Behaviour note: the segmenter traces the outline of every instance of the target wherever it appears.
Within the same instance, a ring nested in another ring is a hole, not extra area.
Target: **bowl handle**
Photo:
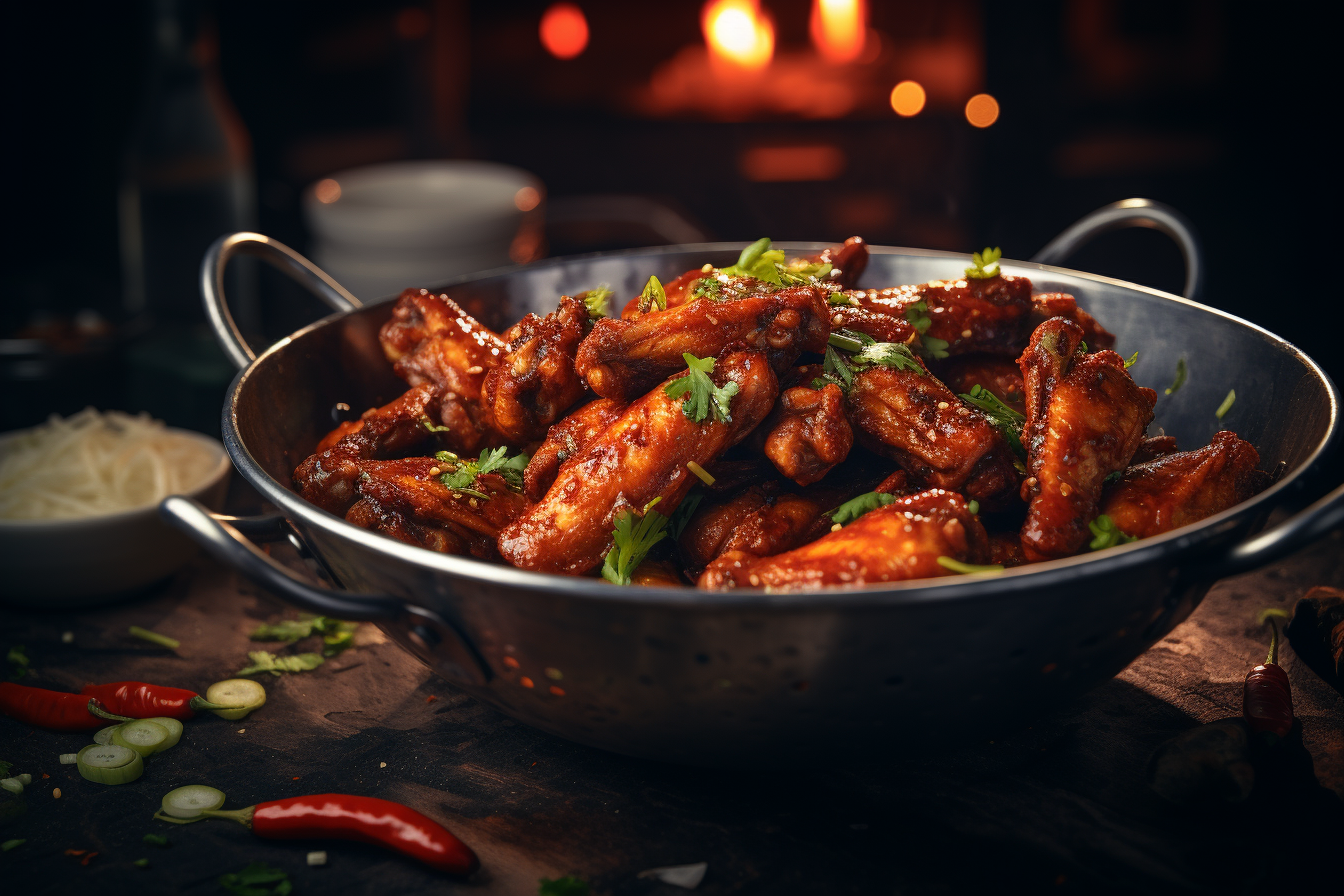
[[[279,513],[255,517],[232,517],[213,513],[197,501],[183,496],[169,496],[159,504],[160,517],[195,540],[210,556],[293,605],[310,612],[356,621],[372,621],[388,626],[404,625],[416,653],[447,677],[478,685],[486,685],[492,676],[489,666],[458,627],[433,611],[410,605],[394,596],[336,591],[306,582],[255,546],[248,536],[264,541],[281,539],[293,532],[287,521]]]
[[[232,317],[224,291],[223,277],[230,260],[239,254],[258,257],[289,275],[335,311],[343,312],[362,308],[362,302],[305,257],[278,241],[257,233],[239,232],[220,237],[207,249],[200,268],[201,293],[206,312],[217,339],[228,356],[239,369],[247,367],[256,357]]]
[[[1218,579],[1259,568],[1306,546],[1317,539],[1344,525],[1344,485],[1341,485],[1304,509],[1270,529],[1264,531],[1237,545],[1221,556],[1194,562],[1182,570],[1187,579]]]
[[[1178,244],[1187,267],[1183,296],[1199,301],[1204,287],[1204,266],[1201,247],[1192,224],[1184,215],[1167,205],[1149,199],[1135,198],[1116,202],[1088,214],[1058,235],[1029,260],[1050,265],[1060,264],[1075,251],[1098,235],[1114,230],[1131,227],[1146,227],[1156,229],[1170,237]]]

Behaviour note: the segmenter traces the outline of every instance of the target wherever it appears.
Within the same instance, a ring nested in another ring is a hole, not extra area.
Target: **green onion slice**
[[[143,757],[162,749],[166,748],[169,737],[168,731],[162,725],[146,720],[138,720],[122,725],[112,733],[112,744],[132,749]]]
[[[228,709],[210,710],[220,717],[229,720],[239,720],[266,703],[266,690],[256,681],[235,678],[215,683],[208,688],[205,696],[207,701],[229,707]]]
[[[122,726],[119,724],[106,727],[96,732],[93,736],[94,743],[98,745],[107,745],[112,743],[112,733]]]
[[[184,728],[183,724],[177,719],[166,717],[156,717],[144,720],[162,726],[167,731],[168,741],[157,749],[165,750],[177,745],[181,738]]]
[[[102,745],[85,746],[77,755],[76,763],[81,776],[93,782],[111,785],[125,784],[137,779],[143,774],[143,761],[139,753],[127,747],[114,744]]]
[[[76,764],[77,760],[77,753],[65,753],[59,755],[59,760],[62,765]]]
[[[218,789],[203,785],[188,785],[171,790],[162,799],[161,805],[162,813],[175,819],[184,819],[197,820],[202,817],[202,812],[208,810],[217,810],[225,803],[226,795]]]

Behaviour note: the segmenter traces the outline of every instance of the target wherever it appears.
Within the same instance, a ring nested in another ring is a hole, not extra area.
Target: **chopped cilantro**
[[[879,507],[893,503],[897,499],[890,494],[878,492],[870,492],[858,496],[844,503],[828,514],[834,523],[844,526],[853,522],[865,514]]]
[[[1108,515],[1102,514],[1089,523],[1089,528],[1094,537],[1090,542],[1090,548],[1094,551],[1132,542],[1138,540],[1123,532]]]
[[[291,643],[318,634],[322,635],[324,644],[323,655],[329,657],[334,656],[353,645],[353,636],[359,624],[329,617],[303,614],[297,619],[286,620],[273,624],[262,624],[250,634],[250,639],[260,641],[282,641]]]
[[[927,312],[927,302],[920,300],[907,307],[905,317],[915,330],[922,335],[931,327],[932,321]]]
[[[715,386],[709,375],[714,370],[715,362],[713,358],[700,359],[689,353],[682,353],[688,367],[688,374],[673,380],[664,387],[664,393],[670,398],[675,399],[686,396],[682,404],[683,413],[692,421],[698,423],[704,421],[712,410],[715,419],[724,423],[732,421],[729,410],[732,397],[738,393],[738,384],[730,380],[722,387]]]
[[[712,301],[720,301],[722,297],[722,291],[723,283],[714,275],[710,274],[696,281],[691,293],[692,299],[706,298]]]
[[[146,835],[141,839],[144,843],[162,848],[169,847],[169,842],[165,835],[151,833]]]
[[[219,879],[220,886],[235,896],[288,896],[292,891],[292,884],[287,873],[262,862],[252,862],[239,872],[222,875]]]
[[[572,876],[567,876],[553,880],[546,878],[541,878],[539,882],[538,896],[589,896],[590,890],[588,883],[579,878]]]
[[[1124,367],[1128,369],[1136,363],[1138,358],[1139,352],[1136,350],[1131,357],[1124,361]]]
[[[1175,377],[1172,385],[1166,388],[1165,395],[1172,395],[1182,387],[1186,380],[1188,375],[1187,363],[1184,356],[1178,360],[1176,367]]]
[[[440,481],[448,488],[488,499],[488,495],[470,488],[479,475],[494,472],[503,477],[509,488],[515,491],[522,491],[522,473],[530,459],[525,452],[508,458],[508,448],[503,446],[493,449],[483,449],[478,459],[464,460],[452,452],[444,451],[436,453],[435,459],[452,468],[439,475]]]
[[[269,672],[277,677],[286,672],[294,672],[309,671],[323,664],[325,660],[321,654],[313,653],[303,653],[286,656],[278,656],[266,651],[248,651],[248,657],[252,664],[234,673],[238,676],[250,675],[262,672]]]
[[[674,540],[678,540],[693,516],[704,496],[698,492],[687,495],[671,516],[668,526],[670,536]]]
[[[843,306],[859,306],[859,301],[856,297],[839,292],[831,292],[828,297],[828,302],[830,305]]]
[[[668,518],[651,509],[662,499],[658,496],[644,506],[643,514],[637,514],[627,508],[618,513],[614,519],[613,546],[606,556],[601,574],[607,581],[620,585],[629,585],[631,574],[645,558],[651,548],[667,536]]]
[[[29,673],[30,660],[26,653],[26,648],[22,645],[17,645],[9,649],[6,660],[13,665],[9,675],[10,680],[19,680]]]
[[[842,328],[831,333],[828,339],[828,353],[832,347],[852,354],[846,363],[859,367],[878,365],[910,370],[922,375],[924,370],[908,346],[898,343],[881,343],[864,333]]]
[[[781,279],[788,285],[799,285],[828,279],[833,267],[829,262],[809,262],[803,259],[797,259],[785,265],[776,267]]]
[[[149,867],[149,860],[146,858],[141,858],[133,861],[132,863],[135,867],[143,869]]]
[[[1232,407],[1236,398],[1235,389],[1231,389],[1215,412],[1217,419],[1221,420]]]
[[[26,838],[21,838],[19,839],[11,839],[0,843],[0,852],[8,852],[26,843]]]
[[[981,252],[972,254],[973,265],[965,269],[965,275],[972,279],[989,279],[999,275],[1000,271],[998,262],[1001,257],[1001,251],[998,247],[991,249],[987,247]]]
[[[639,309],[646,314],[655,307],[661,311],[667,309],[667,299],[664,287],[656,276],[651,276],[641,292]]]
[[[590,319],[598,319],[610,316],[609,305],[609,299],[614,294],[607,284],[601,284],[596,288],[580,293],[575,297],[583,302],[588,312]]]
[[[980,506],[978,500],[972,499],[967,503],[967,507],[970,513],[975,514],[979,514],[980,510]]]
[[[971,392],[958,395],[962,400],[984,413],[1005,438],[1013,452],[1020,459],[1026,460],[1026,452],[1020,436],[1025,417],[1005,404],[993,393],[979,384],[972,386]]]
[[[996,574],[1004,571],[1004,566],[1000,564],[982,565],[965,563],[948,556],[941,555],[936,558],[936,562],[941,566],[949,570],[962,574]]]
[[[431,419],[426,415],[422,415],[419,419],[421,426],[431,433],[444,432],[452,432],[451,427],[435,425]]]

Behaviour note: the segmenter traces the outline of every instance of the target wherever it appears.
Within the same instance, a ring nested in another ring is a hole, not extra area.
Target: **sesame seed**
[[[963,330],[960,334],[962,338],[969,338],[973,335],[972,330],[968,328]]]
[[[702,273],[707,273],[712,272],[713,268],[712,264],[706,263],[700,269]]]
[[[481,365],[474,365],[466,369],[467,374],[476,375],[482,373],[484,369]]]
[[[944,401],[937,402],[937,408],[941,410],[946,409],[950,406],[948,402]]]

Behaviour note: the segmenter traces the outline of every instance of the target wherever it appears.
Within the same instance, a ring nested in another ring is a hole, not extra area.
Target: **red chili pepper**
[[[1268,732],[1280,737],[1286,736],[1293,724],[1293,708],[1290,682],[1284,670],[1276,663],[1278,643],[1277,618],[1286,618],[1287,614],[1282,609],[1263,610],[1259,617],[1261,625],[1268,620],[1272,627],[1271,647],[1265,663],[1255,667],[1246,675],[1243,697],[1243,713],[1248,725],[1253,732]]]
[[[167,717],[183,720],[193,719],[196,711],[229,708],[222,705],[210,702],[195,692],[185,689],[154,685],[133,681],[126,681],[99,685],[88,685],[83,688],[82,694],[98,699],[109,711],[133,718]]]
[[[328,838],[352,840],[388,848],[442,871],[463,876],[479,868],[479,861],[473,851],[443,826],[413,809],[397,803],[376,798],[339,794],[322,794],[265,802],[240,810],[206,810],[201,814],[237,820],[259,836],[276,839],[305,839]]]
[[[81,731],[103,727],[109,719],[115,721],[130,721],[130,719],[104,711],[97,700],[87,695],[58,692],[0,681],[0,713],[27,724],[58,731]]]

